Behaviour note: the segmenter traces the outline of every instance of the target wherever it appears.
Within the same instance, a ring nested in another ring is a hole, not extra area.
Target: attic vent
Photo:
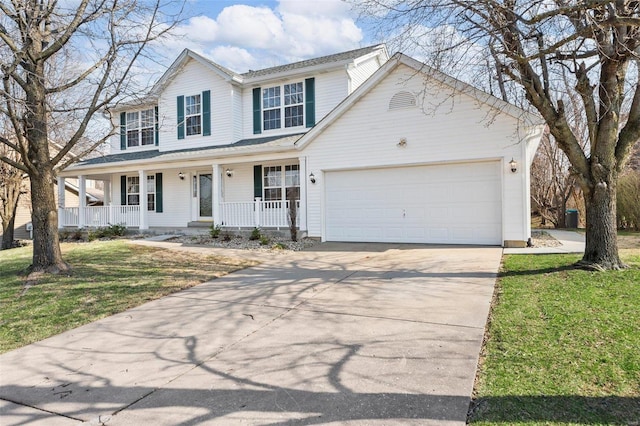
[[[395,94],[391,99],[389,103],[389,110],[393,110],[395,109],[415,107],[416,105],[416,100],[414,95],[406,91],[402,91]]]

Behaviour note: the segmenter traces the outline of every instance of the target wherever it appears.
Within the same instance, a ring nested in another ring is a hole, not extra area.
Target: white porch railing
[[[289,201],[263,201],[257,200],[253,202],[225,202],[221,203],[221,224],[226,227],[268,227],[287,228],[289,225]],[[296,219],[296,223],[299,227],[300,221],[300,203],[296,200],[296,205],[298,213]]]
[[[263,201],[258,200],[251,202],[224,202],[220,204],[221,224],[226,227],[264,227],[287,228],[289,224],[289,201]],[[65,227],[104,227],[115,224],[122,224],[128,227],[139,227],[140,221],[140,211],[139,206],[133,205],[124,206],[115,205],[111,206],[97,206],[85,207],[81,212],[79,207],[65,207],[59,213],[61,217],[61,225]],[[296,200],[297,212],[296,225],[300,225],[300,202]]]
[[[140,222],[140,211],[139,206],[131,205],[125,206],[113,205],[111,206],[95,206],[85,207],[81,213],[79,207],[68,207],[61,209],[62,221],[61,219],[62,226],[75,227],[79,226],[94,227],[105,227],[114,224],[123,224],[128,227],[138,227]]]

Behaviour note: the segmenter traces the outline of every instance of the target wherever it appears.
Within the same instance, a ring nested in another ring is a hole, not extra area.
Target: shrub
[[[261,233],[259,228],[255,227],[252,231],[250,236],[249,239],[250,240],[254,241],[255,240],[259,240],[261,237]]]
[[[268,245],[270,242],[269,238],[263,235],[260,235],[259,239],[260,245]]]
[[[640,172],[636,171],[631,171],[619,177],[617,185],[617,224],[619,229],[631,229],[640,230]]]
[[[88,232],[88,240],[91,241],[102,238],[108,238],[110,239],[121,236],[125,236],[126,228],[123,224],[112,224],[107,227],[102,227],[92,230]]]
[[[221,226],[212,224],[209,232],[211,237],[215,239],[216,239],[220,236],[221,230]]]

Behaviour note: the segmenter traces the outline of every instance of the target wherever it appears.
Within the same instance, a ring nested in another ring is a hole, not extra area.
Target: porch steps
[[[188,222],[187,227],[192,228],[208,228],[212,226],[213,222],[209,221],[190,221],[192,222]]]

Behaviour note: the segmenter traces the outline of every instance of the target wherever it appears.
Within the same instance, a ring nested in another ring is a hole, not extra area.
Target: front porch
[[[288,228],[290,223],[289,217],[290,213],[290,201],[263,201],[258,197],[252,202],[221,202],[219,207],[220,211],[220,220],[219,225],[224,228]],[[140,217],[145,211],[141,210],[139,205],[129,205],[123,206],[110,205],[106,206],[95,206],[63,207],[59,208],[59,228],[75,227],[80,228],[89,228],[106,227],[114,224],[123,225],[129,228],[140,228],[140,223],[149,223]],[[296,214],[296,227],[300,226],[300,215]],[[300,212],[300,201],[296,201],[296,212]]]

